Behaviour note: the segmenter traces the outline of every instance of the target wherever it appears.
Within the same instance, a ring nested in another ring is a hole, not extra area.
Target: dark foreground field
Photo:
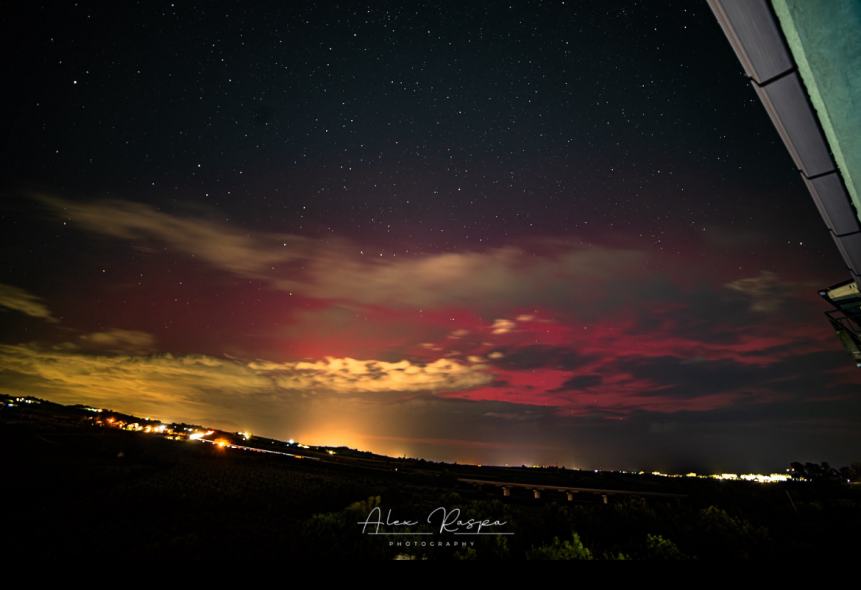
[[[344,558],[517,559],[530,558],[619,559],[679,559],[848,558],[857,555],[861,516],[861,494],[852,486],[795,482],[766,485],[705,480],[670,480],[648,476],[554,470],[482,468],[368,457],[291,458],[223,448],[198,442],[174,441],[147,434],[94,427],[82,413],[47,407],[0,411],[0,441],[3,459],[2,477],[3,535],[8,557],[17,554],[42,557],[273,558]],[[423,523],[435,507],[460,508],[462,518],[503,520],[505,535],[364,535],[360,524],[376,505],[396,518],[422,521],[409,531],[431,530]],[[606,505],[601,494],[580,493],[570,502],[560,493],[545,493],[537,500],[528,489],[514,491],[504,499],[499,488],[463,483],[461,477],[680,494],[682,496],[609,495]]]

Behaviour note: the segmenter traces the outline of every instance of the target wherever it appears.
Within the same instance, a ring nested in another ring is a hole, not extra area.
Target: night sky
[[[16,3],[6,7],[0,208],[0,390],[297,440],[449,461],[627,469],[771,470],[798,459],[846,464],[861,457],[861,375],[825,320],[817,291],[849,276],[798,174],[705,2],[600,2],[186,3]]]

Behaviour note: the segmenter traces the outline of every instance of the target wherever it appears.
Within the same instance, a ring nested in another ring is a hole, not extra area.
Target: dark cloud
[[[510,349],[503,351],[504,356],[494,361],[495,365],[503,369],[516,370],[523,370],[543,368],[549,368],[565,370],[572,370],[580,367],[595,359],[592,357],[568,348],[539,345],[530,345],[522,347]]]
[[[588,388],[602,383],[603,377],[598,374],[587,374],[574,376],[568,379],[557,388],[550,392],[561,392],[574,391]]]
[[[727,359],[713,360],[684,358],[673,356],[645,357],[629,357],[618,360],[613,366],[616,370],[628,373],[639,379],[647,379],[655,384],[655,392],[643,391],[644,396],[659,393],[666,396],[685,397],[694,397],[719,393],[747,392],[768,389],[783,396],[798,394],[813,394],[827,390],[834,385],[834,376],[828,373],[845,365],[845,357],[838,351],[818,351],[788,356],[776,362],[764,365],[744,363]]]

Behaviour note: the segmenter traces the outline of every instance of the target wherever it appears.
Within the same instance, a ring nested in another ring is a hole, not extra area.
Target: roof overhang
[[[707,0],[795,164],[855,283],[861,286],[861,185],[853,184],[861,181],[861,2],[853,0],[727,0]]]

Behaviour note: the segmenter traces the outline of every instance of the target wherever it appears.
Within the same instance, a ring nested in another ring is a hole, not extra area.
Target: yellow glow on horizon
[[[295,440],[304,444],[315,446],[322,446],[335,447],[344,446],[355,449],[362,450],[368,450],[367,440],[361,435],[349,430],[342,430],[338,428],[329,426],[324,429],[307,432],[300,432],[295,436]]]

